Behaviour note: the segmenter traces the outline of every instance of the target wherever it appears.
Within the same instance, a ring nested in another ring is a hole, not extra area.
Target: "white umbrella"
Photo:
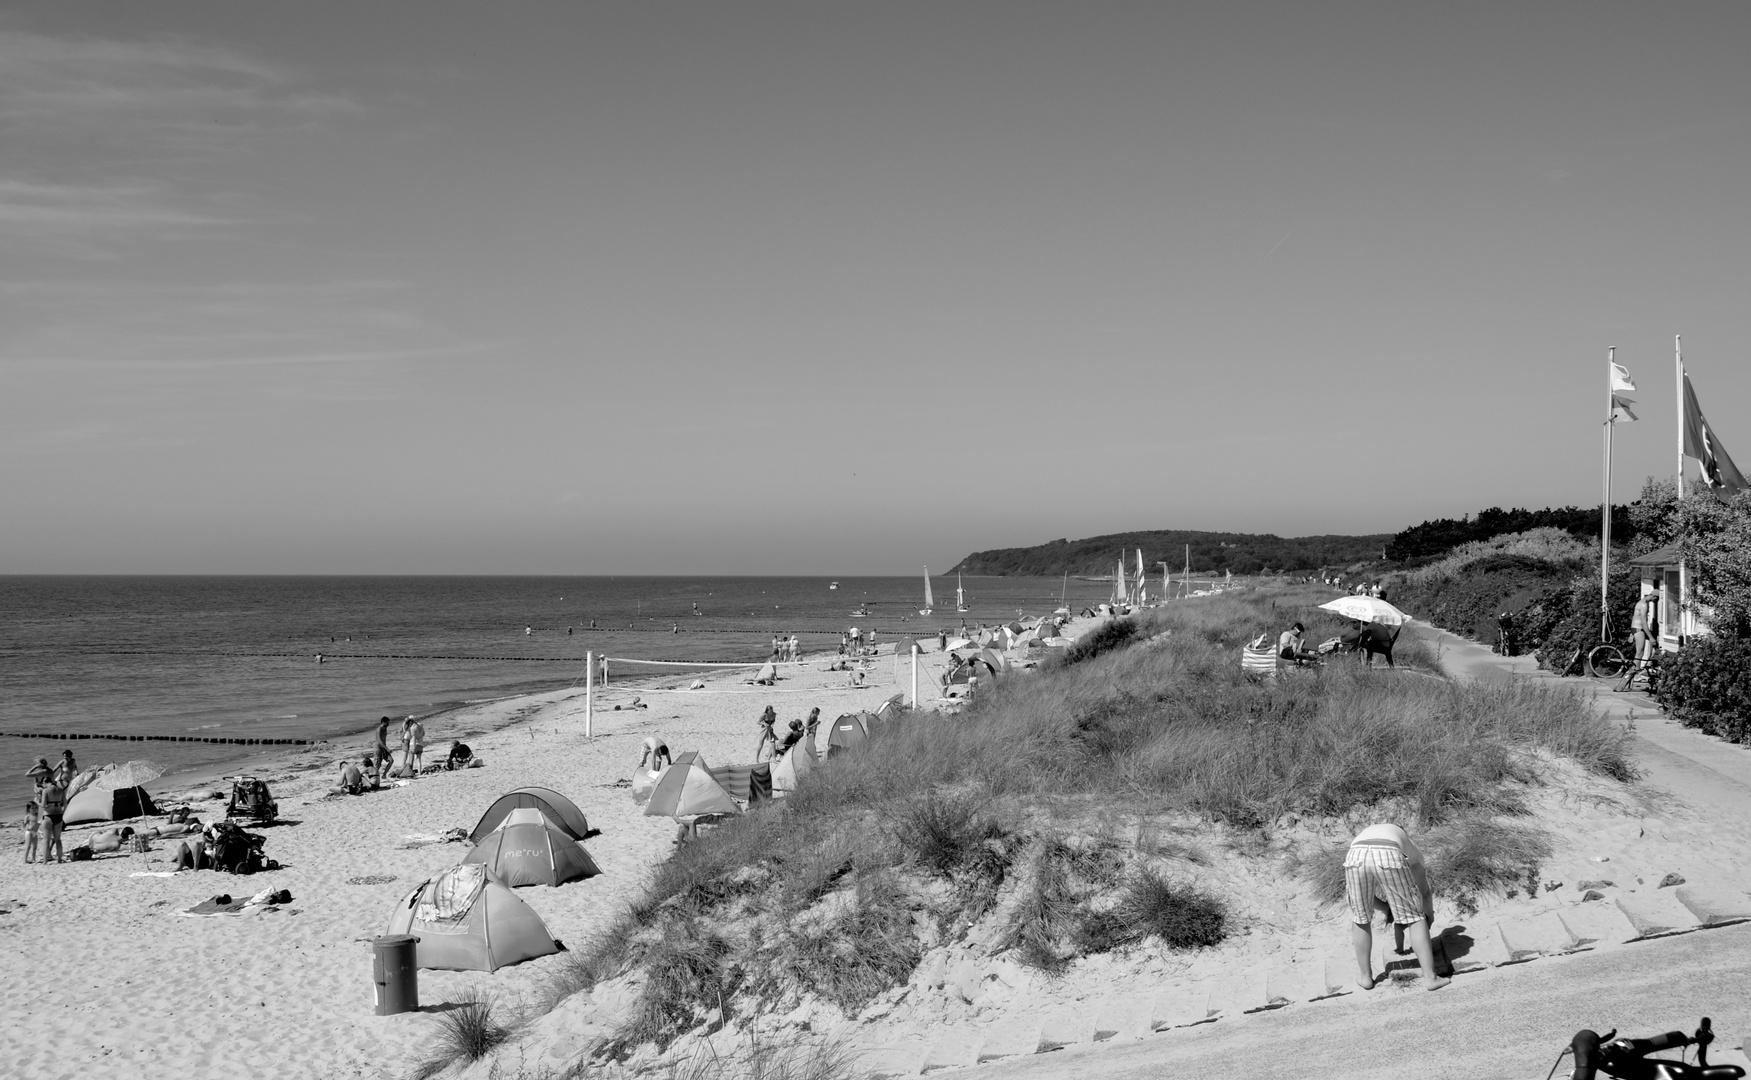
[[[1331,611],[1343,617],[1364,622],[1373,622],[1388,626],[1400,626],[1410,621],[1411,617],[1383,600],[1369,596],[1347,595],[1321,605],[1321,609]]]
[[[142,785],[161,776],[167,771],[167,767],[153,762],[142,760],[134,760],[121,765],[113,765],[104,771],[92,782],[91,787],[98,790],[122,790]]]

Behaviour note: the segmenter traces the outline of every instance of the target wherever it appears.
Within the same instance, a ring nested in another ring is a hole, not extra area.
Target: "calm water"
[[[581,683],[585,650],[643,659],[761,660],[769,653],[772,634],[797,632],[805,650],[836,647],[839,632],[853,624],[892,637],[1048,611],[1057,605],[1062,581],[1024,578],[968,578],[969,613],[954,613],[954,578],[935,578],[935,616],[921,618],[922,578],[843,578],[834,591],[826,578],[512,577],[0,577],[0,731],[319,739],[356,735],[382,715],[426,714],[455,704]],[[248,760],[250,748],[180,743],[0,739],[0,818],[13,818],[30,791],[23,775],[33,760],[72,747],[82,767],[140,756],[183,770]],[[1109,585],[1070,580],[1067,595],[1072,608],[1106,598]],[[855,619],[851,612],[866,601],[876,617]]]

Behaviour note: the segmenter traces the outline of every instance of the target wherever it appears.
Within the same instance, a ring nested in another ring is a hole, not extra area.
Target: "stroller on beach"
[[[225,815],[227,819],[244,818],[262,825],[274,823],[278,815],[278,804],[272,798],[267,783],[254,776],[241,775],[224,778],[232,782],[232,789]]]

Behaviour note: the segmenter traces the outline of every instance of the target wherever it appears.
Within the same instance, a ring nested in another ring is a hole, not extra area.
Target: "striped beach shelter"
[[[658,782],[643,810],[646,816],[685,817],[712,814],[741,814],[741,808],[713,775],[708,765],[697,752],[686,752],[677,757]]]

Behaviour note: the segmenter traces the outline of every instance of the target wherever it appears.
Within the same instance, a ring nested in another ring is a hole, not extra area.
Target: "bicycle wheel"
[[[1609,679],[1619,677],[1630,664],[1621,650],[1614,645],[1602,644],[1589,652],[1587,656],[1587,668],[1590,674],[1596,677]]]

